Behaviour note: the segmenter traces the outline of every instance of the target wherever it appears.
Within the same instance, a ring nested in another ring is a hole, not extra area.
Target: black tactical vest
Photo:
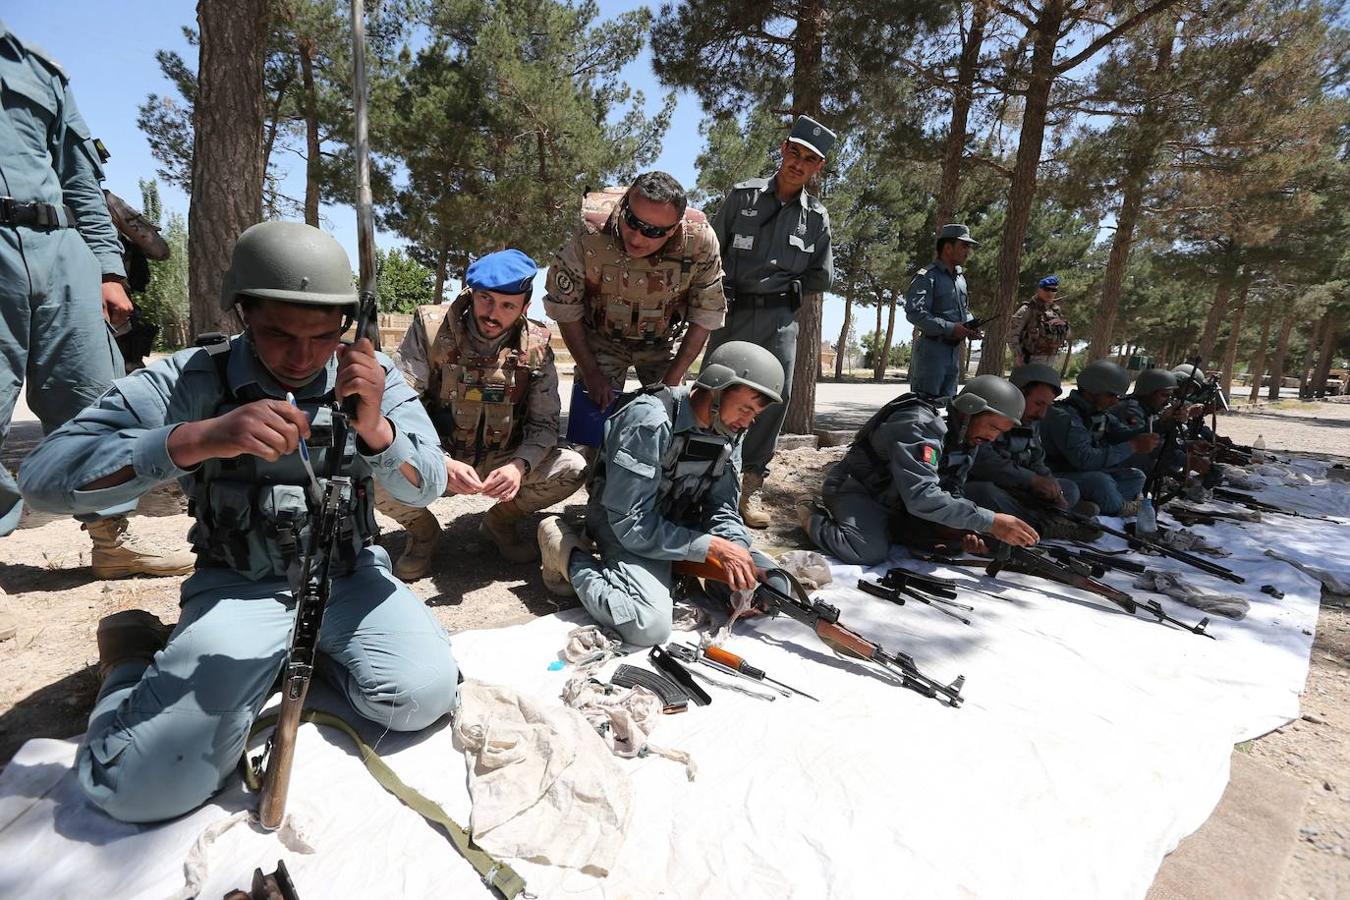
[[[307,492],[308,476],[297,452],[271,463],[248,453],[235,458],[206,460],[194,474],[188,513],[196,520],[188,535],[201,567],[229,567],[253,580],[284,576],[304,551],[309,540],[311,512]],[[338,571],[349,572],[360,549],[371,544],[378,533],[373,514],[373,480],[367,475],[354,481],[352,513],[340,528]],[[331,415],[335,396],[331,393],[297,402],[311,421],[310,457],[321,484],[332,463],[332,454],[344,452],[341,446],[335,448]],[[221,335],[200,350],[211,355],[221,388],[221,397],[213,415],[218,416],[267,396],[251,384],[237,394],[230,387],[227,372],[232,343]]]

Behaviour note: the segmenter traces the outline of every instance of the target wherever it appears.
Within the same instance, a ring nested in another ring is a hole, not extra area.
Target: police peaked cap
[[[787,139],[790,142],[799,144],[814,152],[822,157],[826,157],[836,142],[836,133],[808,116],[801,115],[795,121]]]
[[[465,284],[472,290],[482,290],[511,295],[530,293],[532,284],[539,267],[534,260],[518,249],[507,249],[482,256],[469,265],[465,277]]]
[[[942,226],[938,236],[939,240],[952,239],[958,240],[973,245],[979,244],[971,236],[969,228],[963,224],[950,224]]]

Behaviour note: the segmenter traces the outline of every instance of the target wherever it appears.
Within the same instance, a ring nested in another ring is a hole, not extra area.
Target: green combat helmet
[[[240,235],[233,250],[230,268],[223,278],[221,307],[230,311],[240,295],[299,304],[329,306],[356,306],[358,298],[347,254],[335,238],[318,228],[297,222],[269,221],[251,226]]]
[[[986,374],[977,376],[969,381],[951,402],[952,407],[969,418],[985,412],[992,412],[1011,420],[1015,426],[1021,424],[1021,417],[1025,409],[1025,398],[1020,390],[1010,382],[998,376]]]
[[[1197,384],[1205,382],[1205,372],[1194,365],[1188,363],[1179,365],[1172,369],[1171,372],[1176,378],[1178,383],[1185,380],[1192,380]]]
[[[1139,396],[1147,396],[1161,390],[1175,390],[1178,386],[1178,376],[1172,371],[1159,368],[1151,368],[1140,373],[1135,382],[1134,393]]]
[[[708,356],[695,382],[695,387],[714,391],[712,410],[712,424],[715,431],[729,437],[736,434],[724,426],[719,415],[721,395],[724,389],[739,384],[748,386],[774,402],[781,402],[785,377],[783,366],[767,348],[745,341],[730,341],[720,346]]]
[[[1059,372],[1049,365],[1042,363],[1028,363],[1017,366],[1012,369],[1008,380],[1018,388],[1025,392],[1031,384],[1041,383],[1051,386],[1059,397],[1063,390],[1061,378]]]
[[[1120,397],[1125,396],[1129,389],[1131,379],[1127,370],[1115,363],[1107,360],[1097,360],[1088,364],[1078,375],[1077,386],[1079,390],[1090,394],[1110,393]]]

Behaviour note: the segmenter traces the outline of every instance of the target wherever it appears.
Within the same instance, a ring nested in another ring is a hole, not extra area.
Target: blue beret
[[[1038,283],[1038,287],[1043,288],[1058,287],[1060,282],[1057,276],[1052,275],[1041,279]]]
[[[465,285],[473,290],[485,290],[507,294],[529,294],[538,267],[534,260],[520,250],[509,249],[488,254],[479,258],[469,265],[465,277]]]

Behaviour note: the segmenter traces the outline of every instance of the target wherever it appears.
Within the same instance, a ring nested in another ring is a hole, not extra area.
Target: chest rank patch
[[[935,468],[938,466],[938,456],[937,452],[933,447],[925,445],[922,449],[921,454],[922,462]]]

